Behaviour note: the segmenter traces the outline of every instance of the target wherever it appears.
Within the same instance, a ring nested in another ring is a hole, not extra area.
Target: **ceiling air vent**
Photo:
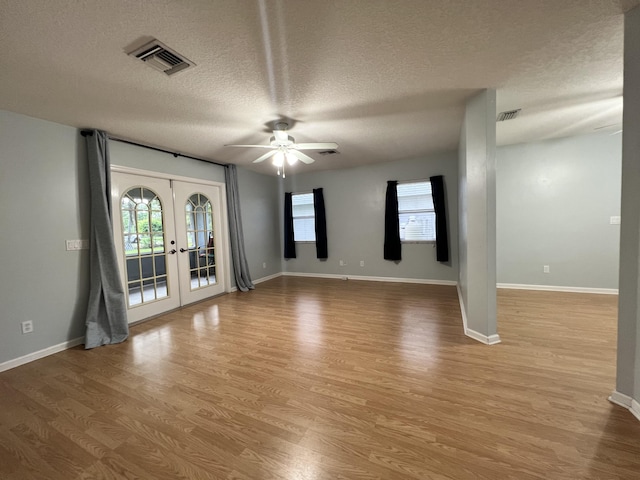
[[[133,56],[141,60],[153,68],[164,73],[169,76],[196,65],[189,60],[163,44],[156,39],[129,53],[129,55]]]
[[[324,155],[323,156],[339,154],[339,152],[338,151],[334,149],[329,149],[331,150],[325,150],[316,152],[320,155]]]
[[[519,114],[521,110],[522,109],[515,109],[517,110],[506,111],[499,113],[497,117],[497,122],[499,122],[511,120],[515,119]]]

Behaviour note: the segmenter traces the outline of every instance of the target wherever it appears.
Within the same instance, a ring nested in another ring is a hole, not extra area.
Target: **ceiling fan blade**
[[[300,150],[310,150],[314,149],[325,150],[332,150],[338,148],[338,143],[328,142],[326,143],[301,143],[297,144],[292,148],[296,148]]]
[[[289,150],[289,152],[295,156],[301,161],[306,164],[309,164],[314,162],[315,160],[307,155],[297,150],[293,149]]]
[[[269,158],[274,155],[279,151],[277,150],[272,150],[261,156],[252,162],[255,163],[259,163]]]
[[[288,142],[289,138],[289,137],[286,131],[282,130],[275,130],[273,131],[275,139],[275,140],[279,142]]]
[[[272,149],[276,149],[279,147],[275,147],[270,145],[230,145],[228,144],[223,146],[228,147],[234,147],[253,148],[261,148]]]

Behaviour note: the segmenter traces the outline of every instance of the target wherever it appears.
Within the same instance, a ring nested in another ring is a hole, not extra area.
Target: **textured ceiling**
[[[120,137],[222,162],[230,162],[273,174],[273,166],[251,164],[263,151],[223,147],[230,143],[268,143],[267,127],[280,117],[291,118],[291,133],[298,142],[338,142],[340,155],[324,157],[311,153],[318,160],[312,165],[296,165],[296,171],[338,168],[417,157],[457,148],[465,100],[482,88],[497,88],[498,111],[523,108],[517,120],[498,124],[498,144],[509,144],[591,132],[600,127],[620,128],[622,105],[623,12],[639,4],[638,0],[177,0],[0,0],[0,108],[77,127],[100,128]],[[169,78],[126,54],[129,48],[152,36],[195,62],[198,66]]]

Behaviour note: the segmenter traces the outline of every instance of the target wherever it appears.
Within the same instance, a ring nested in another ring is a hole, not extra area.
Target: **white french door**
[[[180,288],[183,305],[207,298],[225,292],[223,255],[221,245],[223,231],[221,217],[222,193],[220,187],[178,181],[174,181],[173,186],[176,223],[176,237],[178,248],[178,261]]]
[[[129,324],[226,291],[227,280],[226,243],[226,220],[223,216],[224,208],[224,192],[220,186],[201,184],[112,171],[112,200],[114,237],[119,264],[121,280],[125,289]]]

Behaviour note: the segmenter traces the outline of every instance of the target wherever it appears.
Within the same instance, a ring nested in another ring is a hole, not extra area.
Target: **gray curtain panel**
[[[231,257],[234,270],[235,279],[238,290],[245,292],[249,290],[256,289],[251,279],[245,252],[240,206],[240,202],[236,166],[231,164],[225,166],[225,175],[229,226],[229,230],[231,245]]]
[[[86,319],[85,349],[88,349],[103,345],[120,343],[128,338],[129,333],[124,292],[120,280],[113,236],[111,217],[111,196],[110,167],[107,132],[95,130],[91,132],[82,132],[86,139],[91,201],[90,217],[90,291]]]

